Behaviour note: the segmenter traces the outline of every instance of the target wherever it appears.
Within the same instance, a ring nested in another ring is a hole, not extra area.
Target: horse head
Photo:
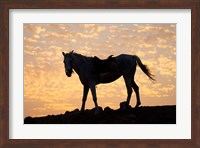
[[[63,61],[65,68],[65,72],[68,77],[71,77],[72,72],[73,74],[72,60],[73,60],[72,57],[73,51],[72,51],[68,53],[66,53],[62,52],[62,53],[64,57],[64,61]]]

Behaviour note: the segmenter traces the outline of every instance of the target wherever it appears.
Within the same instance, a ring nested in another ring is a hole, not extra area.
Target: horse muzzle
[[[72,74],[72,70],[66,70],[66,75],[69,77],[71,77]]]
[[[69,77],[71,77],[71,73],[67,72],[66,71],[66,75]]]

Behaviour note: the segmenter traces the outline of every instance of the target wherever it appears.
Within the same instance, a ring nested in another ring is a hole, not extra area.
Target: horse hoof
[[[136,104],[135,108],[137,108],[142,104]]]

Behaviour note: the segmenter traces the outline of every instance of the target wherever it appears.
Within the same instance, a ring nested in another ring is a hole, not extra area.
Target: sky
[[[152,83],[146,75],[145,75],[138,66],[135,75],[135,81],[139,87],[142,106],[149,106],[176,105],[176,24],[24,24],[24,117],[30,116],[34,117],[41,116],[61,114],[81,107],[83,90],[82,85],[77,74],[73,72],[72,77],[66,77],[63,61],[63,57],[62,52],[69,52],[72,50],[83,55],[94,57],[95,56],[104,59],[111,55],[117,56],[122,53],[139,56],[143,63],[146,64],[155,76],[156,82]],[[119,107],[120,102],[126,101],[127,93],[123,77],[120,77],[119,79],[111,83],[97,85],[97,99],[99,106],[104,108],[107,106],[114,109],[120,108]],[[91,92],[89,92],[85,108],[88,109],[94,108],[94,104],[92,99]],[[136,96],[133,90],[130,103],[131,107],[135,106],[136,100]]]

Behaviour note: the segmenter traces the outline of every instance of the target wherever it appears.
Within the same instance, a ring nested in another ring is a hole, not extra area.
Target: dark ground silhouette
[[[85,110],[82,114],[77,108],[73,111],[67,111],[63,114],[57,115],[50,115],[42,117],[27,117],[24,119],[24,123],[27,124],[176,124],[176,107],[175,105],[171,106],[166,106],[140,107],[136,109],[129,106],[129,108],[127,109],[123,109],[123,106],[119,105],[122,106],[118,109],[116,110],[110,109],[112,108],[107,107],[102,110],[97,114],[95,114],[95,108],[90,110]]]

